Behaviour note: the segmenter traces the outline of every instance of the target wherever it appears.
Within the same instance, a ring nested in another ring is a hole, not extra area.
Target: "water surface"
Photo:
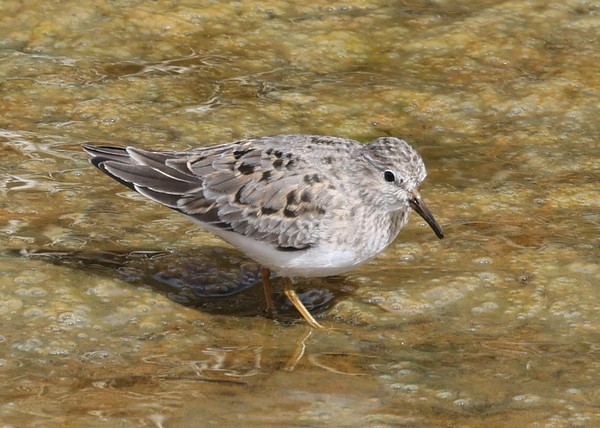
[[[3,1],[0,5],[0,205],[0,321],[0,419],[8,426],[589,426],[600,424],[600,347],[599,130],[598,120],[600,7],[587,1],[329,2],[326,7],[317,2],[145,2]],[[266,319],[255,265],[240,253],[170,211],[143,200],[94,170],[78,146],[85,141],[98,141],[174,150],[280,133],[311,133],[343,136],[364,141],[387,135],[407,138],[422,153],[430,174],[421,192],[447,233],[441,242],[416,215],[391,248],[373,262],[342,277],[298,282],[298,291],[314,299],[319,320],[336,332],[311,331],[291,310],[279,292],[280,321]]]

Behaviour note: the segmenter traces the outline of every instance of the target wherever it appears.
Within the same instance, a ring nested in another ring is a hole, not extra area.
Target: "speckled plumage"
[[[386,248],[395,238],[408,219],[411,207],[419,212],[441,239],[443,232],[419,197],[418,190],[426,175],[424,164],[418,153],[403,140],[389,137],[380,138],[368,144],[336,137],[305,135],[281,135],[237,142],[183,152],[150,151],[131,147],[126,148],[84,145],[84,149],[92,156],[91,162],[108,175],[148,198],[181,212],[207,229],[245,252],[263,266],[286,276],[324,276],[342,273],[368,261]]]

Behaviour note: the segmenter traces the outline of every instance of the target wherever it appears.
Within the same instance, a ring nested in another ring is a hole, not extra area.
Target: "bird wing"
[[[319,230],[326,218],[326,206],[329,211],[336,199],[334,184],[318,165],[336,152],[335,144],[327,145],[311,136],[280,136],[238,142],[186,152],[158,152],[129,147],[125,148],[87,145],[83,147],[92,157],[91,162],[106,174],[139,193],[166,206],[181,212],[201,223],[266,242],[281,250],[290,251],[308,248],[317,242]],[[313,138],[320,155],[309,160],[303,155],[306,145],[298,138]]]

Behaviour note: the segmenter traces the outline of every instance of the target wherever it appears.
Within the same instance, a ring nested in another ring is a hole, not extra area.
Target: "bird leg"
[[[263,267],[260,268],[261,275],[267,308],[268,314],[272,317],[276,311],[272,295],[272,291],[270,279],[270,269]]]
[[[284,290],[285,294],[299,312],[308,323],[310,325],[314,328],[322,330],[327,330],[318,323],[306,308],[298,296],[293,288],[293,285],[291,279],[286,277],[284,280],[285,286]]]
[[[316,329],[327,330],[319,324],[304,305],[299,297],[293,288],[292,280],[286,277],[284,281],[285,286],[284,290],[285,294],[290,301],[312,328],[318,328]],[[273,316],[276,311],[272,295],[272,291],[270,277],[270,269],[261,266],[261,274],[268,314]]]

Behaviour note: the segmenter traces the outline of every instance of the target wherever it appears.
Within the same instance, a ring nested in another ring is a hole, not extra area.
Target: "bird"
[[[142,148],[87,144],[82,145],[92,164],[108,176],[149,199],[181,213],[202,227],[240,250],[259,264],[268,313],[275,314],[270,281],[272,271],[284,277],[284,293],[311,327],[323,329],[304,305],[294,290],[292,277],[324,277],[344,273],[370,261],[390,245],[407,222],[411,211],[417,211],[440,240],[445,234],[418,191],[427,174],[421,155],[403,139],[392,137],[380,137],[367,144],[346,138],[318,135],[291,134],[239,140],[234,142],[182,151],[147,150]]]

